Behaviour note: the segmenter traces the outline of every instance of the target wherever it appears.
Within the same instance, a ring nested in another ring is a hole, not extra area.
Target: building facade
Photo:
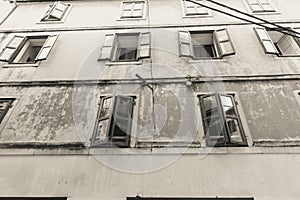
[[[0,199],[14,199],[85,200],[102,199],[117,200],[160,199],[197,200],[217,199],[262,200],[295,200],[300,198],[299,186],[300,148],[300,81],[300,17],[297,9],[300,5],[297,0],[224,0],[216,2],[209,0],[146,0],[122,1],[118,0],[50,1],[18,0],[14,2],[3,0],[0,4],[0,188]]]

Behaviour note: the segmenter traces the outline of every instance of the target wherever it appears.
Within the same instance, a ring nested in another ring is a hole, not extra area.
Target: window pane
[[[100,118],[109,117],[110,112],[112,105],[112,98],[105,98],[107,99],[103,99],[102,107],[100,111]]]
[[[242,138],[240,129],[237,119],[228,119],[226,120],[229,130],[229,137],[230,137],[232,142],[241,143],[243,142],[243,139]]]
[[[107,135],[108,125],[109,120],[101,120],[103,121],[99,121],[97,129],[95,135],[96,133],[95,140],[98,141],[98,140],[105,141],[107,139]]]
[[[51,13],[51,16],[56,17],[54,18],[61,19],[62,17],[64,12],[56,9],[52,11],[54,12]]]
[[[194,55],[195,59],[207,58],[211,58],[215,56],[214,55],[213,46],[211,45],[194,45],[193,47]]]
[[[230,97],[221,95],[220,97],[222,105],[224,112],[228,117],[228,115],[235,116],[236,116],[236,114],[232,100],[232,98]]]

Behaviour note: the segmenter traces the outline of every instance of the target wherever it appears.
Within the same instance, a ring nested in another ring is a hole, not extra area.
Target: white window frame
[[[128,21],[141,20],[145,20],[147,15],[147,10],[148,4],[146,0],[134,0],[132,1],[122,1],[120,5],[120,17],[116,20],[121,21]],[[123,13],[124,3],[134,3],[136,2],[143,2],[142,15],[141,17],[123,17]]]
[[[14,57],[20,53],[20,51],[23,47],[24,43],[27,39],[27,38],[34,37],[47,37],[46,41],[45,42],[39,52],[37,56],[37,57],[41,55],[42,50],[47,48],[49,49],[47,55],[46,53],[46,57],[42,59],[38,59],[33,63],[16,63],[8,61],[0,61],[0,63],[4,62],[8,63],[3,65],[4,68],[13,67],[38,67],[40,63],[44,60],[46,60],[51,52],[57,41],[57,39],[59,36],[58,34],[48,33],[50,34],[44,33],[37,33],[35,34],[14,34],[10,35],[4,39],[0,45],[0,50],[1,48],[0,55],[0,57],[5,48],[12,42],[15,37],[24,37],[23,41],[15,50],[12,57]],[[52,40],[49,38],[54,38],[54,40],[50,41]]]
[[[236,53],[231,37],[227,28],[219,28],[221,29],[207,30],[179,30],[178,33],[178,38],[179,56],[182,57],[190,57],[193,61],[210,60],[218,60],[222,59],[227,56],[235,55]],[[212,34],[213,39],[212,40],[212,45],[214,49],[216,54],[214,57],[210,57],[196,58],[195,57],[193,50],[192,38],[191,34],[200,34],[202,33],[207,34]],[[217,35],[220,33],[219,32],[224,32],[226,36],[225,40],[223,36]],[[189,53],[183,51],[183,45],[185,45],[185,50],[189,49]],[[225,48],[224,44],[226,44],[230,46],[229,50]],[[183,38],[187,41],[183,42]],[[186,36],[182,37],[185,33]]]
[[[291,36],[287,35],[282,35],[280,41],[283,37],[284,38],[289,41],[290,45],[298,49],[298,53],[296,54],[282,54],[284,53],[280,51],[279,52],[280,48],[279,46],[277,49],[276,44],[272,39],[269,33],[265,28],[261,27],[254,27],[254,30],[261,45],[264,50],[265,54],[274,54],[278,56],[279,57],[300,57],[300,40],[297,41],[296,39]],[[273,49],[268,49],[264,42],[266,42],[270,44],[270,47]],[[294,30],[292,29],[294,28],[287,27],[286,28]],[[265,37],[264,39],[262,36],[263,34]],[[261,34],[258,33],[261,32]]]
[[[206,9],[206,14],[188,14],[186,11],[186,6],[185,2],[187,1],[184,0],[180,0],[181,2],[181,6],[182,10],[183,18],[199,18],[212,17],[212,12],[207,8],[203,8]],[[194,0],[196,1],[200,1],[200,3],[206,4],[205,0]]]
[[[68,3],[64,3],[67,4],[68,6],[68,8],[67,9],[60,20],[43,20],[43,18],[39,19],[39,21],[35,23],[40,24],[55,24],[64,23],[71,10],[73,6],[72,4]],[[51,7],[49,6],[53,5],[52,6],[56,3],[62,1],[55,1],[57,2],[53,2],[53,4],[48,4],[47,8],[43,13],[43,15],[45,15]],[[65,2],[61,2],[63,3]]]
[[[133,64],[142,64],[142,59],[146,59],[151,57],[151,33],[149,32],[125,32],[120,33],[113,33],[107,34],[105,35],[103,43],[100,49],[100,56],[98,60],[98,61],[107,60],[106,64],[108,65],[117,64],[124,64],[128,63]],[[122,37],[122,35],[130,35],[133,34],[137,34],[138,36],[137,55],[135,60],[129,61],[123,60],[125,61],[119,60],[115,60],[115,49],[117,44],[116,38],[118,37]]]
[[[111,129],[106,130],[106,140],[103,141],[99,143],[96,142],[96,135],[95,135],[98,128],[98,124],[100,120],[100,114],[103,102],[103,99],[108,98],[112,98],[111,110],[109,114],[109,117],[111,118],[114,110],[114,106],[115,100],[117,96],[126,97],[131,97],[133,102],[132,107],[130,131],[129,140],[129,145],[127,146],[122,146],[120,147],[126,148],[130,148],[135,147],[136,143],[137,126],[138,110],[137,105],[138,99],[138,95],[134,94],[120,94],[116,95],[110,94],[105,94],[100,96],[97,109],[98,109],[97,115],[95,120],[93,132],[91,136],[91,138],[90,147],[94,148],[98,148],[98,147],[102,148],[111,147],[119,147],[116,145],[108,139]],[[110,126],[112,122],[113,123],[112,119],[111,119],[107,119],[109,120],[108,125]]]
[[[248,124],[248,123],[245,116],[246,116],[242,106],[241,103],[241,101],[237,92],[233,92],[227,91],[229,92],[221,91],[216,93],[220,94],[229,95],[235,96],[234,97],[234,99],[236,103],[236,106],[239,118],[241,122],[245,138],[246,138],[247,146],[243,147],[244,148],[250,147],[253,146],[253,141]],[[198,109],[196,117],[197,117],[199,123],[198,124],[199,129],[198,132],[200,138],[202,138],[201,145],[201,147],[207,147],[211,148],[211,146],[207,146],[207,142],[205,136],[205,127],[203,123],[202,112],[201,108],[202,109],[200,101],[200,96],[216,94],[212,92],[200,92],[195,94],[195,98],[197,98],[198,106],[199,109]],[[227,148],[231,146],[223,146]],[[232,148],[236,148],[236,146],[232,146]],[[217,148],[221,148],[223,147],[219,147]]]
[[[272,0],[268,0],[271,6],[274,10],[275,11],[269,11],[253,12],[253,11],[250,4],[249,0],[245,0],[243,1],[245,5],[245,8],[246,6],[248,12],[255,15],[274,15],[274,14],[276,15],[281,14],[278,10],[274,3],[273,4]]]

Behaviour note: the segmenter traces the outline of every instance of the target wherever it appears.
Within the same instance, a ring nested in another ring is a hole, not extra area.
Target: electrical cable
[[[258,17],[236,9],[221,3],[217,2],[213,0],[205,0],[208,1],[217,5],[221,6],[239,13],[258,20],[262,21],[262,22],[270,24],[279,28],[285,30],[289,32],[294,33],[298,35],[300,35],[300,33],[298,33],[298,32],[276,24],[266,20]],[[298,37],[297,35],[296,37]]]
[[[226,12],[209,6],[196,2],[192,0],[185,0],[191,2],[206,8],[210,9],[214,11],[219,12],[232,17],[235,18],[239,19],[243,21],[249,22],[249,23],[257,25],[265,28],[271,30],[283,33],[284,34],[289,35],[293,37],[300,38],[299,36],[296,36],[293,34],[282,31],[277,28],[273,28],[268,26],[266,26],[260,23],[256,22],[240,17],[234,15]]]

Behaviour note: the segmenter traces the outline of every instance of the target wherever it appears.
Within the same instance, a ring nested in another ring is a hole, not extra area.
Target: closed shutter
[[[104,42],[100,51],[100,56],[99,60],[111,60],[112,58],[112,53],[114,45],[115,35],[116,34],[106,34],[105,37]]]
[[[26,37],[25,36],[21,36],[15,35],[5,48],[2,51],[0,55],[0,61],[4,61],[11,62],[11,61],[13,58],[13,57],[18,50],[24,43],[26,39]]]
[[[150,40],[150,32],[144,32],[146,33],[142,33],[140,34],[139,49],[139,58],[149,58],[151,53]]]
[[[115,98],[113,115],[112,118],[112,123],[110,133],[110,139],[113,144],[120,147],[129,147],[131,130],[132,116],[133,108],[133,104],[134,100],[133,97],[121,96],[116,96]]]
[[[192,57],[193,53],[192,55],[191,40],[190,33],[187,31],[178,31],[179,47],[179,56],[184,57]]]
[[[279,53],[274,44],[272,40],[267,32],[265,28],[260,27],[256,27],[254,28],[257,34],[258,38],[260,41],[265,51],[265,53],[270,54],[277,54]]]
[[[235,51],[229,35],[227,29],[219,29],[214,31],[214,37],[216,41],[215,41],[217,45],[219,56],[221,57],[235,54]]]
[[[43,46],[39,52],[39,53],[36,58],[35,61],[45,60],[49,54],[57,39],[58,35],[49,35]]]
[[[202,6],[199,5],[192,2],[191,2],[184,0],[184,5],[185,13],[187,16],[192,15],[208,15],[208,13],[207,9]],[[201,0],[194,0],[195,2],[200,3],[205,3]]]
[[[60,2],[56,2],[54,6],[54,8],[51,13],[50,15],[55,18],[59,20],[61,20],[68,7],[68,4],[67,4]]]

